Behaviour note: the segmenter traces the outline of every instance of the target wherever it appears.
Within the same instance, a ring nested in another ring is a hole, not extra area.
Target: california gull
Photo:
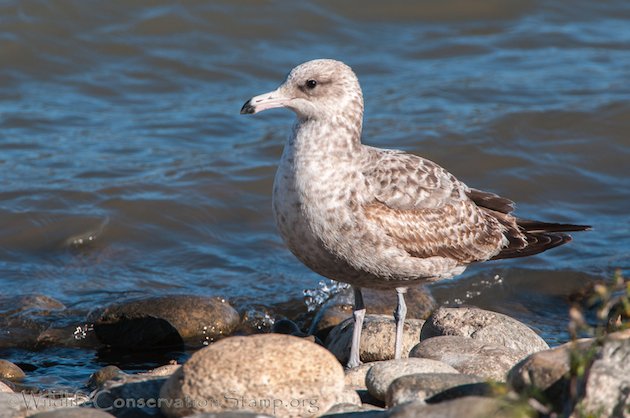
[[[512,215],[514,202],[494,194],[470,188],[434,162],[402,151],[381,149],[361,144],[363,97],[357,77],[347,64],[329,59],[318,59],[301,64],[291,71],[282,85],[275,90],[252,98],[243,105],[240,113],[253,114],[270,108],[285,107],[295,112],[297,120],[285,145],[273,186],[273,210],[280,234],[293,254],[307,266],[320,275],[353,285],[355,300],[353,337],[348,367],[360,365],[359,344],[365,309],[360,288],[396,289],[399,303],[394,313],[396,323],[395,358],[401,358],[402,330],[406,312],[404,295],[408,286],[449,278],[462,273],[469,263],[532,255],[563,244],[572,239],[563,232],[587,230],[588,226],[550,223],[519,219]]]

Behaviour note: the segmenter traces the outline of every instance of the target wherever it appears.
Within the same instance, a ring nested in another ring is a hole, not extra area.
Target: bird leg
[[[353,315],[354,319],[354,325],[351,345],[350,356],[347,365],[348,369],[356,367],[361,364],[360,357],[360,350],[359,352],[360,345],[361,333],[366,310],[364,304],[360,286],[352,286],[354,291],[354,297],[355,299]]]
[[[407,309],[404,299],[404,295],[407,291],[407,288],[401,287],[396,289],[398,302],[396,309],[394,312],[394,318],[396,322],[395,354],[394,359],[400,359],[402,353],[403,333],[404,325]]]

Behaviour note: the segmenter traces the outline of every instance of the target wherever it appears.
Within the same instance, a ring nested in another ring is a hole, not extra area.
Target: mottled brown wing
[[[462,264],[486,260],[496,255],[506,243],[501,224],[494,218],[485,214],[471,201],[463,201],[452,204],[446,204],[439,208],[395,209],[381,202],[376,201],[364,207],[365,216],[377,225],[412,256],[422,258],[437,256],[453,259]]]
[[[364,175],[370,185],[371,190],[377,200],[394,209],[401,209],[438,208],[456,201],[468,200],[466,193],[470,190],[446,170],[431,161],[411,154],[390,150],[385,151],[371,148],[372,152],[365,166],[370,168],[364,171]]]

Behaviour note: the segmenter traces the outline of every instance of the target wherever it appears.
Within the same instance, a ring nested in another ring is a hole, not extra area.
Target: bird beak
[[[240,113],[243,114],[254,114],[268,109],[282,107],[286,106],[290,99],[281,93],[280,89],[256,96],[247,101],[242,107]]]

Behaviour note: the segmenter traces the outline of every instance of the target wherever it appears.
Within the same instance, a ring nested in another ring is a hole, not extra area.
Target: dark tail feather
[[[582,225],[562,224],[550,223],[521,219],[517,219],[516,222],[520,230],[509,230],[507,233],[509,241],[509,245],[491,259],[500,259],[521,257],[533,255],[564,244],[572,240],[571,236],[562,232],[575,232],[579,231],[590,230],[591,226]]]

